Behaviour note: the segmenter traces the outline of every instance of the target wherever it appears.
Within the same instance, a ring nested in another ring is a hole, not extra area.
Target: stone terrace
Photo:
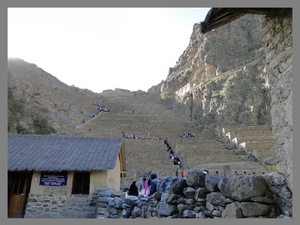
[[[182,163],[179,168],[186,170],[192,167],[201,167],[201,165],[205,165],[216,170],[220,170],[224,164],[247,163],[246,159],[238,156],[235,152],[226,149],[224,145],[216,140],[215,138],[206,136],[199,128],[195,128],[192,123],[183,118],[179,117],[175,112],[169,109],[158,96],[140,91],[134,92],[123,90],[117,90],[113,91],[106,91],[102,93],[104,101],[98,104],[105,104],[105,107],[111,112],[102,112],[79,126],[74,130],[74,135],[103,136],[122,136],[122,131],[128,138],[124,138],[125,144],[125,150],[127,177],[129,183],[134,179],[143,176],[149,177],[151,172],[156,172],[159,178],[170,175],[175,175],[175,171],[179,166],[173,165],[172,161],[169,157],[169,153],[166,150],[163,140],[167,140],[175,153],[180,159]],[[184,133],[191,133],[196,136],[192,138],[181,138],[180,135]],[[253,167],[264,171],[264,165],[257,165]],[[140,139],[132,139],[132,134]],[[214,165],[213,167],[208,165]]]
[[[274,140],[272,131],[269,126],[226,126],[225,129],[225,133],[230,133],[231,139],[232,139],[236,137],[237,139],[238,144],[245,142],[245,147],[246,151],[251,153],[258,158],[263,158],[270,157],[275,155]]]

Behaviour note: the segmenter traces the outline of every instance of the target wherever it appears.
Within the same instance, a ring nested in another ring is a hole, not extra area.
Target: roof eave
[[[203,33],[207,33],[207,32],[231,22],[237,19],[246,14],[258,14],[265,15],[269,12],[270,12],[271,8],[212,8],[207,14],[207,15],[204,21],[200,23],[201,31]]]

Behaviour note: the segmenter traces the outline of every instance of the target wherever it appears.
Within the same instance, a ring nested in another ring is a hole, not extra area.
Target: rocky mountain
[[[182,54],[179,58],[175,66],[169,69],[169,73],[166,80],[148,90],[151,92],[158,92],[171,106],[175,110],[182,116],[197,123],[200,127],[211,127],[222,124],[226,125],[243,124],[249,125],[252,124],[270,124],[270,101],[268,81],[266,75],[266,67],[264,49],[264,41],[260,15],[245,15],[237,20],[205,34],[200,33],[200,24],[195,24],[191,35],[189,44]]]
[[[199,24],[195,24],[187,47],[179,58],[175,66],[169,69],[169,73],[166,80],[148,90],[149,93],[155,93],[160,95],[166,105],[173,109],[181,116],[191,121],[201,128],[210,128],[220,125],[234,125],[238,124],[253,125],[270,125],[270,99],[266,74],[265,57],[263,46],[263,35],[260,15],[246,15],[237,20],[205,34],[201,34]],[[40,112],[49,118],[55,130],[61,133],[67,133],[77,125],[97,111],[97,104],[106,102],[105,95],[94,93],[86,89],[80,89],[74,86],[70,87],[34,64],[28,63],[20,59],[8,59],[8,76],[9,86],[13,91],[15,98],[21,100],[30,110],[26,113],[32,116],[13,123],[11,132],[16,132],[17,125],[30,129],[30,125],[36,112]]]
[[[17,58],[12,58],[8,60],[8,88],[11,90],[13,98],[19,107],[23,109],[22,113],[18,113],[18,118],[13,119],[10,124],[9,131],[11,133],[17,133],[18,129],[25,130],[32,134],[33,130],[33,122],[39,115],[43,115],[49,122],[58,134],[68,134],[70,130],[74,130],[75,126],[82,123],[83,119],[87,119],[97,112],[97,105],[106,101],[98,94],[86,89],[80,89],[76,87],[66,85],[55,77],[36,65]],[[10,115],[14,114],[9,107],[8,116],[10,119]]]

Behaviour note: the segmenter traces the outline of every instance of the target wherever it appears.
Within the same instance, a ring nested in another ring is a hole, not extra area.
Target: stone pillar
[[[222,166],[223,174],[224,176],[228,176],[230,173],[230,165],[224,165]]]

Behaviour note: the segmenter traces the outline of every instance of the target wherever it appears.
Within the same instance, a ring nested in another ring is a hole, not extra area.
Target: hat
[[[152,178],[150,179],[154,179],[157,178],[157,174],[153,173],[153,175],[152,173],[150,177]]]

